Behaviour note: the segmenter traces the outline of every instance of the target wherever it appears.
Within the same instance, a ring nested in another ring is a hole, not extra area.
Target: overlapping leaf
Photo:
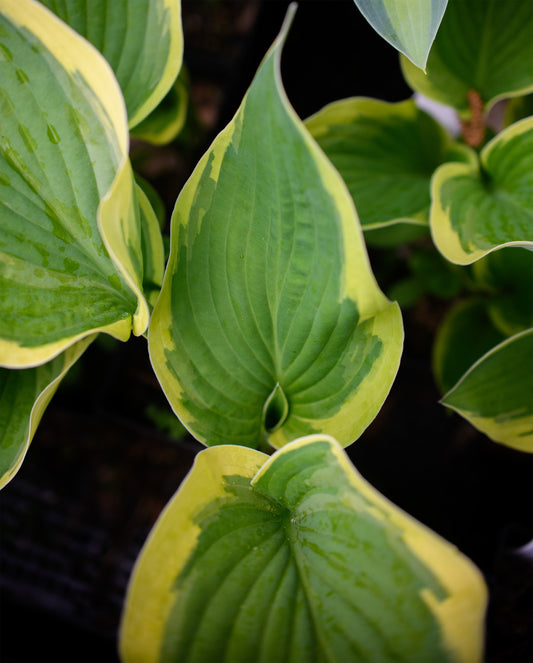
[[[475,277],[482,288],[487,292],[486,303],[487,309],[493,324],[505,334],[509,336],[533,327],[533,252],[517,247],[511,247],[494,252],[474,264],[473,271]]]
[[[137,125],[132,132],[133,136],[156,145],[161,145],[169,143],[180,133],[184,126],[187,118],[189,100],[188,79],[182,72],[167,94],[150,115]]]
[[[393,104],[367,98],[352,98],[330,104],[306,121],[306,126],[343,177],[353,198],[364,230],[374,229],[401,222],[427,225],[430,205],[430,180],[436,168],[446,161],[475,162],[475,156],[471,150],[455,142],[439,124],[416,106],[413,99]]]
[[[280,661],[295,663],[363,661],[404,662],[450,661],[474,663],[480,660],[486,592],[480,573],[459,551],[388,502],[354,470],[338,443],[325,436],[313,436],[292,442],[270,457],[253,450],[230,446],[207,449],[198,455],[193,469],[156,524],[140,556],[130,582],[121,631],[121,656],[124,663],[180,661],[184,663],[269,663]]]
[[[474,363],[495,346],[505,340],[506,336],[493,325],[487,310],[486,302],[480,298],[473,298],[460,303],[453,307],[438,330],[433,353],[433,369],[440,389],[444,393],[451,389]]]
[[[519,450],[533,452],[533,402],[531,391],[533,368],[533,328],[512,336],[495,347],[478,360],[456,385],[442,399],[443,404],[455,410],[492,439]]]
[[[47,361],[81,337],[101,329],[125,340],[131,332],[142,333],[147,326],[148,308],[141,291],[143,265],[137,196],[128,159],[128,136],[126,114],[120,90],[108,65],[96,50],[40,4],[29,0],[5,0],[0,9],[0,129],[0,366],[31,366]]]
[[[171,253],[162,290],[150,325],[149,344],[153,366],[174,410],[196,438],[209,445],[231,442],[255,447],[264,443],[265,434],[275,447],[302,435],[322,430],[335,435],[344,444],[350,444],[375,416],[388,392],[397,370],[403,335],[399,309],[383,296],[371,273],[354,206],[342,180],[304,128],[284,96],[279,73],[280,51],[288,29],[288,22],[262,64],[236,116],[208,150],[181,193],[173,215]]]
[[[33,368],[15,370],[0,368],[0,488],[4,487],[13,477],[21,466],[36,429],[47,406],[65,374],[86,349],[94,337],[87,337],[66,349],[67,350],[47,363]]]
[[[163,280],[165,259],[163,241],[159,221],[149,198],[141,186],[137,184],[136,188],[140,211],[141,221],[141,243],[143,259],[143,291],[148,302],[153,306],[159,294]]]
[[[505,129],[482,149],[478,166],[456,163],[448,163],[439,167],[432,181],[432,205],[430,215],[431,230],[436,246],[447,259],[458,264],[469,264],[498,248],[511,245],[533,247],[533,118],[527,118]]]
[[[402,57],[402,68],[408,82],[416,91],[468,114],[470,107],[468,92],[473,91],[477,92],[486,110],[499,98],[521,94],[533,90],[533,5],[530,1],[474,0],[450,0],[427,62],[426,74]]]
[[[116,75],[125,99],[130,127],[134,127],[156,107],[170,89],[180,69],[183,55],[183,37],[181,25],[181,0],[40,0],[75,30],[91,42],[106,58]]]
[[[357,6],[376,31],[400,52],[405,54],[418,68],[425,69],[428,55],[446,8],[448,0],[427,0],[423,2],[416,0],[354,0]]]

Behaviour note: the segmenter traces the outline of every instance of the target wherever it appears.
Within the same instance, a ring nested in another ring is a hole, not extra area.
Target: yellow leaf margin
[[[149,318],[149,308],[141,290],[140,277],[132,265],[131,250],[140,251],[137,201],[131,197],[135,192],[131,168],[128,157],[129,139],[126,109],[120,88],[108,63],[94,47],[36,0],[2,0],[0,10],[18,29],[30,31],[45,46],[69,74],[82,76],[98,98],[99,103],[94,108],[108,134],[113,136],[118,146],[120,159],[115,179],[109,191],[100,203],[97,215],[103,241],[113,261],[136,296],[138,303],[133,321],[126,319],[58,341],[33,348],[22,346],[15,342],[0,339],[0,366],[17,368],[36,366],[50,360],[71,345],[88,335],[97,332],[105,332],[121,340],[127,340],[133,327],[134,334],[139,335],[146,330]]]

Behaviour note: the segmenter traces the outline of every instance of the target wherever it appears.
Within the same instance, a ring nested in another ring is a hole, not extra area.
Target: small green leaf
[[[210,448],[198,454],[193,469],[159,519],[146,542],[131,577],[121,627],[120,650],[123,663],[166,663],[174,660],[183,663],[271,663],[285,660],[290,663],[368,661],[417,663],[438,662],[475,663],[481,659],[486,591],[481,574],[458,550],[390,503],[357,473],[335,439],[317,435],[295,440],[270,458],[254,450],[231,446]]]
[[[422,283],[414,277],[407,277],[398,281],[391,287],[387,293],[390,298],[398,302],[402,310],[413,306],[418,300],[422,298],[425,293]]]
[[[481,357],[462,378],[442,399],[442,403],[456,411],[493,440],[519,450],[533,452],[533,401],[531,394],[533,367],[533,329],[529,329],[504,341]]]
[[[283,424],[267,435],[270,443],[277,447],[303,434],[322,431],[334,434],[345,445],[354,441],[378,412],[396,374],[404,336],[399,309],[382,295],[372,275],[353,203],[342,180],[295,115],[283,92],[279,70],[280,52],[288,29],[288,21],[262,64],[235,118],[213,143],[180,194],[172,219],[172,249],[160,297],[148,332],[151,361],[173,409],[195,437],[206,444],[237,443],[253,447],[264,444],[265,405],[278,384],[289,409]]]
[[[504,130],[481,150],[479,166],[451,163],[440,166],[432,179],[432,205],[430,215],[431,230],[436,246],[447,259],[457,264],[470,264],[497,248],[512,245],[533,247],[533,118],[527,118]]]
[[[433,368],[436,380],[442,393],[446,392],[452,388],[473,364],[483,355],[505,339],[505,335],[494,326],[488,314],[487,305],[484,300],[472,298],[459,303],[451,309],[438,330],[433,351]]]
[[[148,323],[148,308],[141,291],[142,265],[138,202],[128,158],[128,132],[122,94],[108,65],[97,51],[39,3],[28,0],[4,0],[0,10],[0,120],[2,128],[0,146],[0,365],[16,367],[32,366],[49,360],[75,341],[96,331],[106,331],[125,341],[131,333],[142,334]]]
[[[426,96],[453,107],[466,115],[470,110],[468,92],[476,91],[487,111],[499,98],[523,94],[533,89],[533,4],[527,0],[510,1],[500,0],[450,0],[427,62],[426,74],[405,58],[400,59],[404,75],[410,87]]]
[[[76,343],[48,363],[33,368],[13,370],[0,368],[0,488],[4,487],[15,475],[22,463],[34,434],[44,412],[63,377],[95,337],[91,336]]]
[[[433,249],[419,249],[414,251],[408,260],[408,266],[412,273],[419,281],[424,291],[430,294],[443,299],[448,299],[458,295],[462,286],[462,273],[461,269],[451,264],[443,258],[438,252]]]
[[[154,306],[160,291],[163,279],[164,271],[164,246],[159,221],[148,197],[143,188],[137,183],[137,193],[139,204],[141,219],[141,234],[143,261],[143,292],[150,305]]]
[[[40,0],[51,10],[81,35],[91,42],[104,56],[114,71],[123,93],[128,113],[130,128],[135,126],[155,108],[170,89],[180,69],[183,55],[183,36],[181,24],[181,0]]]
[[[161,145],[169,143],[180,133],[184,126],[187,118],[189,99],[188,82],[183,70],[169,91],[156,108],[140,123],[132,131],[133,136],[156,145]]]
[[[487,309],[493,324],[505,335],[510,336],[529,328],[533,327],[533,252],[517,247],[512,247],[491,253],[474,264],[473,273],[477,281],[490,295],[487,301]]]
[[[158,430],[163,432],[175,440],[180,440],[186,436],[187,432],[185,428],[171,410],[167,407],[160,407],[154,404],[149,404],[144,411],[144,416],[148,418]]]
[[[405,54],[419,69],[425,69],[428,55],[446,8],[448,0],[427,0],[423,2],[416,0],[355,0],[356,5],[375,30],[387,41],[399,51]]]
[[[343,177],[354,200],[364,231],[400,223],[427,225],[430,205],[430,180],[436,168],[443,163],[450,160],[475,163],[475,154],[469,149],[455,142],[436,121],[416,106],[413,100],[391,103],[365,98],[351,98],[332,103],[306,121],[306,126]]]

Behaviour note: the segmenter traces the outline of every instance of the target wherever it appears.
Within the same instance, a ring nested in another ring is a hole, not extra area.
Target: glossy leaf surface
[[[533,246],[533,118],[527,118],[504,130],[481,150],[479,167],[456,163],[443,164],[436,172],[432,182],[432,206],[430,216],[431,231],[436,246],[447,259],[458,264],[469,264],[498,248],[511,245]]]
[[[402,69],[409,85],[418,92],[468,114],[469,109],[468,92],[472,90],[477,92],[486,108],[490,107],[498,98],[522,94],[533,90],[533,5],[530,1],[474,0],[450,0],[427,62],[426,74],[402,57]]]
[[[416,106],[413,100],[391,103],[365,98],[352,98],[332,103],[306,121],[306,126],[343,177],[354,200],[363,230],[375,229],[400,222],[419,224],[428,224],[430,201],[430,180],[436,168],[448,160],[475,162],[475,155],[467,148],[454,142],[439,124]]]
[[[181,25],[181,0],[40,0],[65,22],[94,45],[104,56],[114,71],[123,93],[127,109],[130,127],[135,126],[155,108],[170,89],[180,69],[183,55],[183,37]]]
[[[47,406],[65,374],[92,341],[94,337],[88,337],[71,346],[64,352],[47,363],[33,368],[15,370],[0,368],[0,488],[7,484],[20,468],[36,429]]]
[[[126,115],[120,90],[108,65],[97,51],[40,4],[29,0],[4,0],[0,13],[0,118],[2,129],[0,140],[0,366],[30,366],[45,362],[85,335],[101,329],[125,340],[132,330],[142,334],[148,323],[148,309],[141,292],[142,262],[138,202],[128,158],[128,137]]]
[[[492,439],[519,450],[533,452],[533,401],[531,394],[533,367],[533,330],[530,329],[507,339],[480,358],[464,376],[442,399],[443,404],[455,410]]]
[[[181,193],[173,215],[171,253],[162,290],[150,325],[149,342],[151,361],[173,409],[196,438],[207,444],[237,443],[253,447],[264,444],[264,437],[276,448],[301,435],[321,431],[335,435],[344,445],[353,442],[376,414],[388,392],[397,370],[403,337],[400,309],[385,298],[372,276],[353,203],[342,180],[295,115],[283,92],[279,71],[280,52],[289,24],[266,56],[235,118],[209,148]]]
[[[425,69],[428,55],[446,8],[448,0],[427,0],[423,2],[416,0],[355,0],[356,5],[375,30],[385,39],[400,52],[405,54],[418,68]]]
[[[130,582],[121,632],[121,651],[123,662],[180,661],[184,663],[290,662],[403,661],[480,661],[485,600],[484,582],[476,568],[453,547],[386,500],[357,473],[336,441],[325,436],[313,436],[293,441],[270,458],[253,450],[229,446],[207,449],[198,455],[195,466],[156,524],[140,556]]]

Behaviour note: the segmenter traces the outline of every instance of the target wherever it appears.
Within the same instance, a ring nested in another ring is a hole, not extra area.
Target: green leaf
[[[445,11],[448,0],[427,0],[423,2],[416,0],[355,0],[356,5],[375,30],[387,41],[399,51],[405,54],[419,69],[425,69],[428,56],[434,39]]]
[[[153,528],[131,576],[121,628],[120,649],[123,663],[179,661],[183,663],[270,663],[275,661],[344,663],[348,661],[477,662],[481,656],[486,591],[480,572],[452,546],[390,503],[357,473],[336,441],[326,436],[313,436],[293,441],[270,458],[253,450],[229,446],[207,449],[199,454],[192,470]]]
[[[205,154],[179,196],[172,220],[171,255],[149,332],[150,354],[155,371],[175,412],[195,437],[209,446],[229,442],[257,448],[266,437],[276,448],[303,434],[321,431],[333,434],[344,444],[352,443],[376,415],[392,384],[400,358],[403,336],[400,310],[383,296],[372,275],[353,203],[342,180],[291,109],[281,85],[279,69],[280,54],[291,16],[264,60],[236,116]],[[286,401],[288,411],[282,424],[265,426],[265,405],[276,388],[276,405]]]
[[[163,240],[159,220],[147,194],[137,182],[137,192],[141,217],[141,236],[143,260],[143,293],[152,307],[154,306],[160,291],[163,279],[165,258]]]
[[[533,329],[529,329],[504,341],[481,357],[452,389],[443,398],[441,402],[456,411],[493,440],[519,450],[533,452],[533,401],[531,397],[531,390],[533,370]]]
[[[475,155],[471,150],[454,142],[444,129],[432,118],[417,107],[412,99],[396,103],[391,103],[365,98],[351,98],[332,103],[307,120],[305,125],[343,177],[354,200],[363,229],[368,230],[400,223],[426,225],[428,221],[430,202],[430,180],[436,168],[447,160],[475,162]]]
[[[392,285],[387,293],[390,298],[398,302],[402,310],[412,306],[424,296],[425,292],[422,283],[414,277],[407,277],[396,282]]]
[[[533,89],[533,4],[528,1],[475,0],[450,0],[427,62],[426,74],[402,56],[401,62],[404,75],[410,87],[426,96],[453,107],[468,116],[470,107],[468,93],[473,90],[478,93],[487,111],[499,98],[523,94]]]
[[[154,404],[149,404],[144,411],[144,416],[150,420],[157,430],[163,432],[167,435],[175,440],[181,440],[186,436],[187,432],[185,428],[171,410],[167,407],[160,407]]]
[[[138,202],[128,158],[128,132],[122,96],[111,70],[97,51],[41,5],[29,0],[4,0],[0,12],[0,120],[2,128],[0,139],[0,365],[18,367],[37,365],[51,359],[73,342],[96,331],[106,331],[125,341],[131,333],[142,334],[148,323],[148,308],[141,291],[142,263]]]
[[[440,254],[433,249],[419,249],[414,251],[408,260],[408,266],[412,273],[419,281],[424,291],[442,299],[448,299],[458,295],[462,286],[462,270],[454,265],[443,259]]]
[[[114,71],[123,93],[127,109],[130,128],[134,127],[150,113],[167,94],[180,70],[183,54],[183,36],[181,24],[181,0],[40,0],[45,5],[81,35],[91,42],[104,56]]]
[[[433,351],[433,368],[436,380],[442,393],[448,392],[474,363],[483,355],[505,339],[505,335],[494,326],[488,314],[486,301],[476,298],[471,298],[458,304],[451,309],[438,330]]]
[[[13,370],[0,368],[0,488],[4,487],[15,475],[22,463],[34,434],[44,412],[63,377],[95,337],[91,336],[76,343],[48,363],[33,368]]]
[[[480,166],[455,163],[443,164],[436,172],[432,181],[432,205],[430,215],[431,232],[436,246],[447,259],[457,264],[469,264],[498,248],[512,245],[533,247],[533,116],[516,123],[503,131],[484,147],[480,154]]]
[[[529,328],[533,327],[533,253],[525,249],[513,247],[491,253],[474,264],[473,272],[477,281],[490,295],[487,304],[487,309],[493,324],[505,335],[510,336]]]
[[[167,220],[166,215],[166,210],[165,205],[160,195],[148,180],[147,180],[136,172],[134,174],[136,183],[142,190],[146,197],[147,197],[151,207],[156,216],[161,231],[164,228]]]
[[[181,131],[186,123],[189,101],[188,80],[183,70],[167,94],[155,109],[140,123],[132,131],[133,136],[156,145],[162,145],[171,142]]]

